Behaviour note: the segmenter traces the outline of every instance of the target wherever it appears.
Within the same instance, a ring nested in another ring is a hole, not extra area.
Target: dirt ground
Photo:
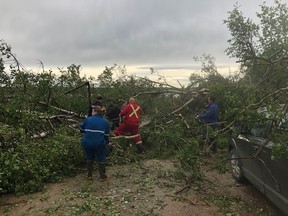
[[[283,214],[265,197],[248,183],[243,185],[237,184],[233,179],[230,173],[221,174],[215,169],[210,169],[209,162],[203,164],[202,171],[204,175],[204,181],[196,181],[191,178],[187,177],[187,173],[181,171],[178,160],[171,159],[169,160],[144,160],[140,162],[126,165],[108,166],[107,171],[109,176],[109,180],[105,182],[99,182],[97,166],[94,170],[94,179],[90,181],[86,179],[86,171],[82,170],[77,176],[65,179],[62,183],[48,184],[43,192],[20,196],[12,195],[2,195],[0,201],[0,215],[34,215],[103,215],[133,215],[137,215],[141,216],[145,215],[182,216],[238,216],[242,215],[253,216],[257,215],[266,216],[283,216]]]

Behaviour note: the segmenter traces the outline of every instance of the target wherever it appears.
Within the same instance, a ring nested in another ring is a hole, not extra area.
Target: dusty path
[[[266,216],[283,216],[275,206],[250,185],[238,185],[232,178],[230,173],[220,174],[214,170],[207,171],[207,165],[202,169],[206,180],[203,182],[192,182],[191,187],[187,186],[189,179],[183,180],[183,173],[179,168],[179,163],[175,160],[145,160],[140,163],[118,166],[108,166],[108,173],[110,177],[108,182],[99,182],[97,169],[94,170],[95,178],[91,181],[86,180],[85,175],[85,171],[74,177],[65,179],[62,183],[50,184],[41,192],[23,196],[7,195],[1,197],[0,204],[1,208],[0,215],[32,215],[101,215],[148,215],[207,216],[234,216],[241,215],[253,216],[257,215]]]

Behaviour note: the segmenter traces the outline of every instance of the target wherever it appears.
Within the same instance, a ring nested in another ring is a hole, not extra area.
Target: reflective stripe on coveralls
[[[90,132],[95,133],[93,132],[97,133],[101,133],[105,135],[104,136],[110,137],[108,136],[111,134],[104,134],[106,133],[104,131],[98,130],[85,129],[84,131],[86,132]]]
[[[102,133],[104,134],[105,132],[100,130],[96,130],[86,129],[83,131],[87,132],[85,131],[89,132]]]
[[[130,117],[132,117],[134,114],[137,119],[139,118],[137,112],[140,108],[139,105],[135,110],[134,107],[132,105],[131,103],[130,105],[133,111],[132,112],[129,116]]]

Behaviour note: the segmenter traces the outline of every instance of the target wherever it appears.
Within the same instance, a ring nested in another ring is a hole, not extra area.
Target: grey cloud
[[[197,65],[171,65],[167,66],[159,65],[154,66],[156,65],[149,67],[144,66],[142,67],[138,67],[139,69],[144,70],[150,70],[152,68],[156,70],[160,70],[158,71],[165,70],[180,70],[184,69],[197,70],[201,69],[201,67]]]
[[[130,65],[156,64],[163,65],[193,64],[193,56],[199,56],[205,53],[209,53],[221,62],[230,61],[224,52],[228,45],[229,32],[223,24],[223,20],[228,16],[227,11],[232,10],[236,1],[226,0],[217,1],[213,0],[204,0],[200,1],[192,0],[147,0],[143,1],[121,0],[114,1],[102,0],[91,0],[81,1],[63,0],[59,1],[53,0],[48,1],[30,0],[21,1],[11,0],[7,1],[1,0],[1,6],[2,10],[0,24],[0,37],[10,44],[21,62],[27,66],[35,64],[37,58],[45,64],[53,66],[67,66],[73,63],[89,66],[110,65],[114,63]],[[239,0],[246,10],[254,13],[259,10],[258,6],[262,1]]]

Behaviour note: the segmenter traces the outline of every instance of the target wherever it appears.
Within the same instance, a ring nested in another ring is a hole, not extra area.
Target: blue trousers
[[[104,143],[98,144],[100,143],[91,142],[84,140],[82,140],[82,145],[86,154],[86,159],[91,161],[95,160],[95,156],[97,160],[97,161],[101,163],[105,163],[106,161],[106,150],[107,152],[106,144]]]

